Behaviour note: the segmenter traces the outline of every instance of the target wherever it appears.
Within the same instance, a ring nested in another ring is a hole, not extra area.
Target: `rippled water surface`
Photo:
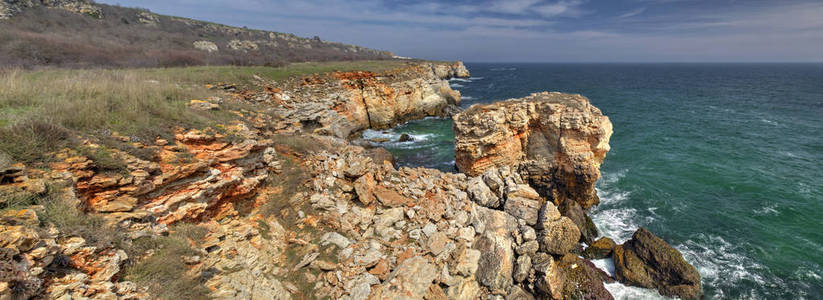
[[[627,240],[638,226],[645,226],[682,251],[687,260],[699,269],[708,298],[737,299],[823,299],[823,105],[823,64],[467,64],[473,78],[451,80],[452,87],[464,93],[463,106],[525,96],[532,92],[548,90],[582,94],[609,116],[614,126],[610,152],[602,168],[603,179],[597,184],[602,203],[591,213],[601,233],[621,242]],[[368,131],[365,136],[388,138],[388,142],[381,143],[397,156],[400,165],[430,167],[454,172],[453,136],[450,119],[429,118],[408,123],[386,132]],[[649,291],[612,284],[607,287],[619,298],[630,299],[651,297]],[[396,142],[402,133],[409,134],[415,141]],[[597,261],[598,265],[608,270],[610,261]]]

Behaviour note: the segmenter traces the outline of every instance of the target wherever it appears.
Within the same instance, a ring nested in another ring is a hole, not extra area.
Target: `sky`
[[[302,0],[298,1],[256,0],[219,1],[215,0],[104,0],[97,2],[149,9],[157,13],[180,16],[237,26],[290,33],[306,37],[318,36],[324,40],[353,44],[392,52],[396,55],[439,60],[462,60],[472,62],[823,62],[823,0],[491,0],[477,1],[455,0]]]

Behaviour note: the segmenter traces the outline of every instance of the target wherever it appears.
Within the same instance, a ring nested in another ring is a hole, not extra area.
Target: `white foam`
[[[473,81],[469,79],[459,78],[451,78],[450,81],[468,82],[472,82]]]
[[[470,100],[475,99],[474,97],[470,96],[462,96],[461,98],[464,100]]]
[[[637,213],[635,209],[627,208],[618,208],[614,209],[609,209],[593,212],[591,217],[598,229],[601,236],[609,237],[619,244],[629,240],[640,224],[634,223]]]
[[[455,83],[453,83],[449,85],[451,86],[449,87],[456,88],[464,87],[463,85]]]
[[[615,300],[624,300],[647,299],[655,299],[666,300],[671,299],[662,296],[654,290],[636,287],[628,286],[622,284],[618,282],[612,283],[605,283],[604,286],[612,295]]]
[[[480,80],[484,79],[484,77],[470,77],[469,80]]]
[[[378,145],[389,145],[403,148],[412,144],[417,144],[428,140],[435,136],[434,134],[408,134],[413,140],[401,142],[399,140],[403,133],[398,133],[390,130],[386,131],[382,131],[367,129],[362,134],[363,138],[373,144]],[[373,139],[386,139],[386,142],[374,142]],[[425,147],[425,145],[421,145],[418,147],[411,147],[414,148]]]
[[[761,285],[771,284],[782,285],[782,282],[769,282],[758,274],[767,269],[753,259],[740,254],[736,247],[719,236],[700,233],[693,239],[688,240],[683,244],[674,247],[683,254],[684,259],[696,267],[702,278],[703,283],[714,287],[723,286],[733,287],[744,281],[749,281]],[[719,294],[722,298],[722,289],[718,289]],[[780,280],[776,277],[771,280]]]
[[[760,120],[765,123],[775,126],[779,126],[780,124],[778,122],[764,118],[761,118]]]
[[[605,288],[610,292],[615,299],[623,300],[624,299],[668,299],[658,294],[656,290],[642,288],[623,285],[623,283],[615,282],[613,283],[604,283]],[[591,261],[595,266],[613,277],[615,276],[615,268],[613,260],[610,257],[605,259],[591,260]]]
[[[772,204],[756,209],[752,211],[757,215],[763,216],[770,215],[774,216],[779,215],[779,212],[775,209],[777,208],[777,204],[776,203],[772,203]]]

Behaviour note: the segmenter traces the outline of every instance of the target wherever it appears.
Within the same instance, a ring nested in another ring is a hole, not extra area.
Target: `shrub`
[[[46,153],[58,150],[70,143],[71,139],[70,131],[58,125],[42,120],[28,119],[8,127],[0,128],[0,151],[4,152],[16,160],[26,162],[35,162],[43,160]]]

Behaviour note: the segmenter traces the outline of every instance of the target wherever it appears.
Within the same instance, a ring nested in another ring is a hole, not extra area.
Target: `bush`
[[[46,153],[58,150],[68,145],[71,141],[70,131],[58,125],[42,120],[28,119],[8,127],[0,128],[0,150],[12,158],[19,161],[26,162],[36,162],[44,160]]]

